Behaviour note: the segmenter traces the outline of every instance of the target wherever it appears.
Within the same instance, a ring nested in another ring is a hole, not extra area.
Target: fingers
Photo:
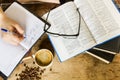
[[[20,44],[16,42],[11,39],[4,37],[3,36],[3,40],[8,43],[13,45],[17,45]]]
[[[13,26],[15,27],[18,32],[22,35],[24,34],[24,31],[21,26],[15,23]]]
[[[3,79],[0,75],[0,80],[4,80]]]
[[[10,25],[7,25],[12,27],[8,27],[12,32],[15,28],[17,30],[19,34],[23,35],[24,34],[24,30],[23,29],[16,21],[12,20],[9,18],[10,23],[8,24]]]
[[[15,28],[12,30],[13,31],[13,33],[16,33],[11,35],[11,37],[13,37],[13,41],[15,41],[15,42],[20,43],[24,39],[23,33],[24,34],[24,31],[21,26],[15,22],[14,22],[14,25],[12,26],[11,27]],[[14,30],[14,29],[16,29]]]
[[[119,5],[120,4],[120,0],[118,0]]]
[[[23,40],[24,36],[23,38],[24,31],[20,25],[18,24],[16,24],[18,23],[13,20],[5,16],[1,21],[1,23],[2,27],[8,30],[8,32],[2,32],[2,38],[7,42],[14,45],[17,45]]]
[[[14,45],[19,45],[19,44],[23,39],[24,38],[20,37],[10,34],[6,33],[3,33],[2,37],[5,42],[6,40],[6,42],[11,44]]]
[[[18,43],[19,43],[25,38],[23,36],[13,35],[10,36],[14,39],[12,40]]]

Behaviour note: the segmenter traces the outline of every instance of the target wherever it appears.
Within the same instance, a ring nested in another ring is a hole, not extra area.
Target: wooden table
[[[112,63],[108,64],[105,63],[85,53],[81,54],[80,54],[66,61],[61,63],[58,58],[56,54],[55,53],[53,63],[51,67],[46,69],[42,76],[42,80],[120,80],[120,54],[116,55],[115,58]],[[36,66],[37,68],[37,65],[33,64],[34,59],[32,58],[30,58],[26,60],[19,64],[8,79],[9,80],[16,80],[16,78],[19,77],[15,75],[20,73],[25,69],[24,64],[25,64],[29,66]],[[43,48],[46,48],[52,50],[54,52],[53,48],[52,47],[49,43],[49,41],[45,34],[36,44],[32,49],[29,55],[33,54],[36,50]],[[39,16],[41,16],[53,7],[53,5],[50,6],[50,4],[42,4],[39,6],[40,5],[31,6],[33,7],[26,6],[28,7],[32,10],[36,12]],[[49,48],[48,46],[49,44]],[[36,7],[37,6],[37,9]]]
[[[58,58],[56,54],[55,53],[54,58],[52,66],[46,69],[44,73],[42,75],[40,80],[120,80],[120,54],[117,54],[114,59],[112,63],[108,64],[105,63],[85,53],[81,54],[80,54],[66,61],[61,63]],[[25,69],[24,64],[25,64],[31,67],[31,66],[34,67],[32,66],[39,67],[35,64],[33,64],[34,60],[33,58],[28,58],[30,59],[24,60],[21,64],[20,63],[8,79],[9,80],[16,80],[16,78],[19,77],[15,75],[20,73]],[[37,46],[39,46],[39,49],[45,48],[51,50],[53,52],[54,52],[52,47],[46,35],[44,35],[36,44],[32,49],[32,53],[36,52],[36,50],[38,50]]]
[[[51,67],[46,69],[46,70],[43,74],[41,78],[43,79],[41,80],[120,80],[120,54],[116,55],[116,56],[113,62],[109,64],[107,64],[89,55],[84,53],[85,54],[81,54],[66,61],[61,63],[60,61],[59,63],[58,57],[55,55],[52,66]],[[15,76],[15,75],[20,73],[23,69],[24,71],[24,64],[28,65],[29,66],[38,66],[34,64],[33,63],[34,59],[32,58],[29,59],[18,65],[18,67],[17,67],[9,78],[8,80],[17,80],[15,79],[19,76]]]

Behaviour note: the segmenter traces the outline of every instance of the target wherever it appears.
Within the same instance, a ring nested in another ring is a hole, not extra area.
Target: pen
[[[8,32],[8,30],[3,28],[1,28],[1,31],[6,32]]]
[[[19,36],[20,38],[22,35],[16,32],[17,31],[13,32],[8,30],[4,28],[1,28],[1,31],[11,33],[9,34],[14,34]],[[24,38],[25,38],[25,37],[24,36]]]

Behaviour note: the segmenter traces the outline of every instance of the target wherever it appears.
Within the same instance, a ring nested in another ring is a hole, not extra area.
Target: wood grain
[[[120,54],[117,54],[114,59],[112,63],[108,64],[105,63],[85,53],[81,54],[80,54],[66,61],[61,63],[58,58],[56,54],[54,56],[54,58],[53,63],[51,67],[46,69],[46,70],[42,76],[42,80],[120,80]],[[25,56],[27,57],[35,53],[38,49],[45,48],[50,49],[55,53],[52,47],[49,43],[49,41],[47,37],[45,36],[43,36],[34,46],[31,50],[29,54]],[[19,76],[15,76],[15,74],[18,74],[25,69],[24,67],[24,63],[28,65],[29,66],[38,66],[34,64],[33,63],[34,59],[32,58],[28,58],[30,59],[25,60],[17,66],[11,75],[8,79],[9,80],[17,80],[15,79]],[[25,6],[29,8],[40,16],[41,16],[45,13],[49,11],[54,5],[49,4],[44,4],[40,5],[36,5],[29,7],[31,6]]]
[[[54,52],[55,51],[51,51],[54,53],[54,58],[53,63],[51,67],[46,69],[46,70],[42,76],[42,80],[119,80],[120,78],[120,54],[117,54],[114,59],[112,63],[108,64],[105,63],[85,53],[80,54],[64,62],[60,62],[57,56]],[[33,64],[34,59],[33,58],[29,58],[29,59],[23,61],[23,63],[19,64],[12,74],[9,78],[8,80],[15,80],[17,77],[14,75],[17,74],[21,73],[22,70],[24,70],[24,63],[30,66],[36,66],[37,68],[37,65]],[[47,49],[53,50],[53,47],[49,44],[48,44],[49,42],[47,41],[49,41],[46,35],[45,35],[41,38],[42,39],[38,41],[34,47],[39,47],[39,49],[46,48]],[[38,49],[31,49],[33,50],[32,53],[36,52]],[[43,45],[42,46],[42,47],[39,46]],[[48,47],[45,47],[46,46]],[[53,70],[50,70],[51,69]]]

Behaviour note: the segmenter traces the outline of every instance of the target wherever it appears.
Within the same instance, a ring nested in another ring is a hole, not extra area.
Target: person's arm
[[[0,9],[0,17],[2,17],[3,12],[1,6]]]
[[[34,3],[39,2],[43,2],[54,3],[59,4],[61,2],[58,0],[18,0],[19,2],[24,3],[31,3],[36,2]]]
[[[1,7],[0,8],[0,34],[3,40],[4,40],[9,43],[14,45],[18,45],[23,39],[23,35],[24,31],[20,25],[16,22],[5,15]],[[9,32],[5,32],[1,30],[1,28],[6,29],[10,31],[12,33],[12,32],[16,34],[11,34]]]
[[[4,80],[3,79],[0,75],[0,80]]]

